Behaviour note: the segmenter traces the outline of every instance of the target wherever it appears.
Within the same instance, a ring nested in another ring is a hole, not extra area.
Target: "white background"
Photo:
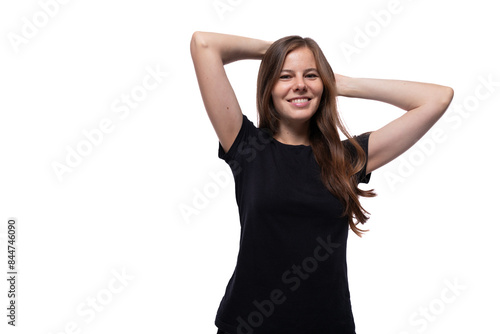
[[[18,218],[18,327],[7,326],[7,279],[0,279],[1,333],[216,333],[215,314],[235,264],[239,238],[239,225],[232,180],[228,181],[229,167],[217,157],[218,142],[202,104],[189,52],[190,37],[198,29],[272,40],[292,34],[312,37],[320,44],[336,72],[349,76],[387,78],[431,82],[453,87],[456,95],[448,111],[425,138],[427,146],[415,146],[396,160],[374,172],[369,187],[375,189],[379,197],[362,200],[372,217],[365,227],[371,230],[361,239],[350,232],[348,253],[349,275],[353,308],[358,334],[471,333],[500,333],[498,320],[500,294],[498,193],[500,184],[497,176],[500,81],[498,35],[500,25],[493,1],[481,0],[470,2],[418,0],[400,0],[398,10],[382,26],[373,15],[389,8],[390,1],[305,1],[222,0],[230,9],[218,14],[213,0],[177,1],[140,0],[72,1],[52,7],[52,16],[43,13],[42,5],[49,0],[4,1],[0,6],[1,37],[0,48],[0,247],[3,277],[7,271],[6,234],[7,218]],[[340,111],[352,134],[374,130],[402,114],[400,110],[380,102],[340,99]],[[258,61],[244,61],[227,66],[227,72],[246,116],[256,122],[255,95]],[[52,164],[65,164],[69,149],[85,147],[84,131],[93,131],[107,118],[114,127],[95,142],[77,165],[59,179]],[[127,116],[114,112],[123,94],[138,93],[149,69],[168,73]],[[448,290],[446,302],[441,299],[448,282],[462,286],[455,294]],[[340,46],[358,46],[357,53],[347,56]],[[40,25],[29,35],[28,22]],[[359,31],[367,31],[371,36],[363,42]],[[114,279],[118,272],[127,278],[122,282]],[[187,206],[198,212],[182,215]],[[429,308],[427,321],[419,312]],[[220,175],[218,184],[209,176]]]

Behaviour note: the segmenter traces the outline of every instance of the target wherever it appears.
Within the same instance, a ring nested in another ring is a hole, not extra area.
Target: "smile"
[[[293,105],[293,106],[298,107],[307,107],[310,103],[311,99],[307,98],[295,98],[287,101]]]
[[[288,101],[291,103],[304,103],[309,101],[312,99],[306,98],[295,98],[297,99],[292,99]]]

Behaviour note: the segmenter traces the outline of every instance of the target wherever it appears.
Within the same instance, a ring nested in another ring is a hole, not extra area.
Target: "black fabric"
[[[346,263],[346,246],[348,234],[348,222],[346,217],[340,217],[344,207],[324,186],[320,178],[320,170],[310,146],[284,144],[274,139],[264,130],[258,128],[244,115],[241,128],[234,143],[226,154],[219,142],[219,157],[230,165],[235,180],[236,200],[239,210],[241,230],[239,251],[236,266],[220,304],[215,321],[217,328],[230,334],[355,334],[355,326],[351,306]],[[354,137],[367,153],[370,132]],[[365,175],[366,164],[356,177],[359,182],[368,184],[371,174]],[[354,147],[347,140],[344,144],[356,157]]]

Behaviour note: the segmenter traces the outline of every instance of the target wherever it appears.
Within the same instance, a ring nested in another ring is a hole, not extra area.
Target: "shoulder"
[[[370,173],[367,174],[368,151],[368,147],[369,139],[371,132],[366,132],[359,135],[352,136],[352,140],[358,143],[364,153],[364,157],[358,155],[358,151],[354,145],[350,140],[346,139],[343,142],[345,149],[346,147],[347,156],[353,165],[358,165],[359,161],[363,161],[363,164],[360,170],[356,173],[356,178],[358,183],[369,183],[371,175]]]
[[[368,146],[369,138],[372,132],[364,132],[364,133],[357,135],[352,136],[352,140],[359,144],[366,154],[368,150]],[[356,150],[354,144],[348,139],[346,139],[342,141],[342,142],[345,148],[351,153],[356,153]]]
[[[242,124],[234,141],[230,148],[226,152],[219,143],[219,158],[227,160],[228,158],[232,160],[249,156],[254,156],[259,150],[263,150],[273,139],[271,132],[267,129],[259,128],[245,115],[243,114]]]

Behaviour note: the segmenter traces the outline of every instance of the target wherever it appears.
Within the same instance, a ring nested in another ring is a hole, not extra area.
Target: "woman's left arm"
[[[391,161],[403,153],[416,143],[438,120],[444,113],[453,99],[454,91],[450,87],[433,84],[408,81],[379,79],[353,78],[335,74],[337,91],[339,96],[369,99],[388,103],[407,111],[406,113],[379,129],[371,133],[368,148],[367,174]]]

